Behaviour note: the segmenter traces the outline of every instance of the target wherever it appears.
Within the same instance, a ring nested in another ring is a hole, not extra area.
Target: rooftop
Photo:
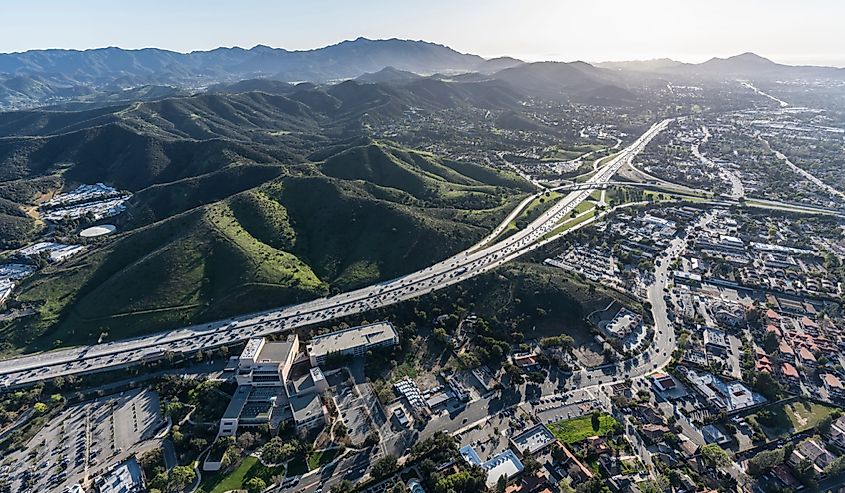
[[[821,377],[826,385],[831,388],[840,390],[844,389],[843,385],[841,381],[836,375],[829,373],[824,373]]]
[[[290,403],[295,423],[302,422],[312,418],[316,415],[323,415],[322,404],[319,394],[315,393],[310,393],[303,395],[290,396]]]
[[[248,341],[243,350],[241,354],[241,359],[255,359],[257,356],[264,343],[264,338],[253,338]]]
[[[111,470],[102,477],[104,481],[98,490],[102,493],[125,493],[137,491],[141,491],[142,483],[141,469],[134,457]]]
[[[495,486],[501,476],[505,476],[509,479],[520,473],[524,468],[523,464],[512,450],[508,449],[503,452],[493,457],[489,460],[480,466],[487,471],[487,478],[486,483],[488,487]]]
[[[555,438],[551,431],[543,424],[539,424],[512,438],[514,444],[518,450],[523,451],[527,450],[530,455],[555,441]]]
[[[252,387],[251,385],[239,385],[231,399],[227,408],[222,417],[224,419],[237,419],[241,414],[250,394]]]
[[[289,357],[290,353],[294,346],[293,341],[284,341],[282,342],[266,342],[257,355],[256,362],[285,362]]]
[[[377,322],[372,324],[350,328],[320,336],[314,337],[307,346],[309,355],[320,356],[343,351],[352,348],[378,344],[397,339],[397,333],[390,322]]]

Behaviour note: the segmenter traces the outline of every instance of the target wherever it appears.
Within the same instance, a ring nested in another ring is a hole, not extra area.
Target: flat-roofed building
[[[95,481],[98,493],[126,493],[146,491],[140,466],[134,457],[131,457],[123,463],[115,466]]]
[[[504,476],[509,480],[519,474],[524,470],[524,466],[517,455],[511,449],[507,449],[491,458],[487,461],[483,462],[476,451],[470,444],[461,448],[459,452],[466,462],[472,465],[479,466],[487,472],[486,484],[489,488],[496,485],[500,477]]]
[[[726,354],[729,346],[725,332],[714,328],[708,327],[704,329],[703,336],[704,344],[708,354],[722,356]]]
[[[605,335],[621,339],[626,337],[632,333],[642,322],[642,317],[622,306],[610,321],[599,323],[599,328]]]
[[[307,350],[312,366],[323,364],[329,355],[342,355],[363,356],[369,349],[392,346],[398,343],[398,335],[391,323],[384,321],[362,326],[350,328],[315,337],[310,342],[307,346]]]
[[[294,422],[296,429],[302,431],[307,430],[321,426],[325,423],[325,415],[326,411],[323,405],[319,394],[311,391],[310,393],[300,394],[290,397],[290,404]]]
[[[248,341],[238,360],[238,367],[236,373],[236,380],[239,385],[270,386],[286,385],[291,368],[299,350],[299,340],[297,334],[291,334],[286,341],[276,342],[268,341],[264,338],[253,338]]]
[[[285,396],[284,389],[280,386],[269,387],[265,386],[261,387],[249,385],[239,385],[236,389],[220,421],[218,436],[230,436],[235,435],[239,427],[255,427],[265,424],[269,424],[279,407],[280,401],[284,401]]]
[[[543,424],[538,424],[511,439],[514,448],[518,453],[532,455],[555,442],[556,440],[552,432]]]

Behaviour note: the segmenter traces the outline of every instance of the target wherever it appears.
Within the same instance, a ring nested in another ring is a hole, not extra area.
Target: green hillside
[[[452,161],[385,142],[373,141],[356,124],[361,113],[383,107],[393,112],[415,96],[368,84],[350,83],[323,89],[313,87],[294,90],[288,97],[258,93],[212,94],[77,112],[33,112],[0,118],[0,177],[0,233],[19,243],[31,238],[38,225],[24,213],[44,194],[80,184],[102,181],[134,193],[126,212],[108,220],[118,226],[119,234],[89,240],[87,253],[41,270],[18,287],[9,305],[34,308],[36,315],[0,322],[0,342],[6,352],[40,350],[60,346],[96,342],[105,332],[107,341],[297,302],[403,275],[459,252],[485,236],[532,187],[514,174],[470,163]],[[73,231],[58,230],[58,241],[80,242]],[[85,127],[85,116],[94,124]]]
[[[207,195],[221,186],[206,179],[191,179],[192,193],[172,193],[177,184],[158,186],[140,193],[129,217],[145,217],[151,224],[131,229],[99,244],[88,253],[47,269],[22,284],[15,301],[38,306],[38,315],[5,324],[0,333],[8,348],[42,349],[59,345],[95,342],[104,331],[110,340],[254,310],[288,304],[394,277],[428,265],[474,243],[499,221],[522,195],[514,190],[478,184],[461,208],[436,207],[415,198],[406,190],[378,185],[381,172],[368,181],[323,176],[315,171],[312,175],[285,175],[230,197],[193,208],[182,201]],[[187,211],[161,221],[143,213],[155,210]],[[460,195],[431,196],[438,202],[455,201]],[[151,193],[170,197],[151,199]],[[448,182],[458,190],[465,186]],[[472,208],[480,203],[490,207]],[[409,179],[409,189],[417,183]]]

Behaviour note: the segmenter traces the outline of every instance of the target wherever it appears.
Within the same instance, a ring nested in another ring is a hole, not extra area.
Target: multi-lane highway
[[[252,337],[276,333],[303,326],[320,323],[404,301],[468,279],[497,267],[536,248],[550,239],[548,235],[582,202],[588,198],[595,188],[588,188],[570,192],[522,230],[499,242],[485,247],[467,250],[429,267],[402,277],[338,295],[283,308],[260,312],[206,324],[196,325],[148,336],[89,346],[29,355],[0,362],[0,389],[28,384],[60,376],[108,370],[160,359],[168,353],[189,353],[232,344]],[[632,160],[671,120],[667,119],[654,125],[635,141],[594,173],[587,182],[597,185],[610,180],[621,167]]]

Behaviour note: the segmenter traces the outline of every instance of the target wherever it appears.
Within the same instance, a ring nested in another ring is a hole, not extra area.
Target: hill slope
[[[470,163],[452,161],[385,142],[371,141],[360,131],[360,115],[400,111],[411,103],[436,108],[470,103],[483,90],[474,85],[431,81],[441,92],[402,85],[389,87],[351,82],[327,87],[295,87],[286,95],[261,93],[207,94],[80,111],[36,111],[0,114],[0,228],[30,238],[16,230],[34,227],[22,212],[46,192],[99,180],[133,193],[126,212],[108,220],[119,227],[118,234],[89,241],[89,252],[49,267],[21,284],[10,303],[35,308],[37,315],[0,323],[0,339],[8,350],[49,348],[58,345],[95,342],[105,331],[114,339],[255,310],[288,304],[398,276],[423,267],[471,245],[489,231],[532,186],[518,176]],[[58,240],[79,242],[59,232]]]

